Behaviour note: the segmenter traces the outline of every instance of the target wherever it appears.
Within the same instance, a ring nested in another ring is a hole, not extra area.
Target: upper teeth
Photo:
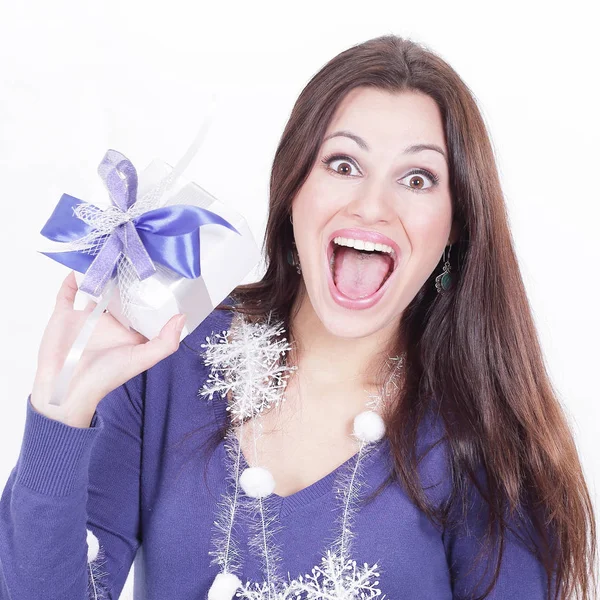
[[[385,244],[375,243],[358,239],[339,237],[335,237],[333,241],[339,245],[351,247],[361,250],[385,252],[394,255],[393,247]]]

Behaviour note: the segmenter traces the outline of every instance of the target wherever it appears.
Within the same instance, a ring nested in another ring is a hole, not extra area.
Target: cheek
[[[430,210],[415,210],[405,215],[403,220],[406,230],[411,242],[415,246],[426,246],[420,250],[439,246],[443,248],[448,239],[450,233],[452,212],[450,202],[448,201],[432,206]]]
[[[420,271],[419,279],[426,279],[439,262],[450,235],[451,225],[451,207],[449,203],[436,210],[426,211],[417,211],[404,216],[403,223],[410,247],[410,254],[406,258],[411,265],[410,270]]]
[[[323,227],[343,206],[347,199],[340,195],[339,188],[334,188],[329,180],[318,173],[313,173],[306,181],[296,196],[293,203],[294,224],[302,225],[302,228],[314,229]]]
[[[450,218],[446,219],[438,219],[430,221],[426,221],[407,224],[406,228],[412,244],[415,246],[420,246],[422,251],[439,246],[442,247],[447,242],[450,231]]]

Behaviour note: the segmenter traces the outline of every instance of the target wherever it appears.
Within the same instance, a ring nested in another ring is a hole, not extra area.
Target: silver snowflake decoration
[[[291,583],[296,598],[304,600],[368,600],[376,598],[383,600],[385,597],[379,588],[379,573],[377,564],[370,566],[365,562],[362,567],[357,566],[356,560],[344,560],[338,555],[328,550],[320,566],[313,567],[311,574],[299,577]]]
[[[200,346],[205,349],[204,361],[205,365],[212,367],[209,375],[200,392],[200,396],[205,396],[212,400],[214,393],[225,398],[230,391],[232,398],[226,409],[231,413],[234,420],[242,421],[278,404],[282,400],[288,378],[295,367],[286,365],[282,359],[291,348],[284,335],[285,329],[280,321],[273,322],[270,313],[264,322],[252,323],[240,316],[228,331],[223,331],[206,338],[206,343]]]
[[[282,585],[270,585],[266,582],[259,583],[253,582],[247,582],[238,588],[234,597],[245,600],[385,600],[387,596],[381,594],[379,587],[379,573],[377,564],[370,566],[365,562],[360,568],[354,560],[344,560],[328,549],[326,556],[321,559],[321,565],[313,567],[310,574],[301,575],[297,578]]]

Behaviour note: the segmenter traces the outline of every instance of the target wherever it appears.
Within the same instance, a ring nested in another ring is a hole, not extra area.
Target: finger
[[[61,286],[57,294],[55,306],[56,309],[72,309],[74,301],[78,288],[74,271],[70,271],[69,273],[63,281]]]
[[[177,350],[180,342],[180,335],[186,320],[185,315],[177,314],[172,317],[163,327],[158,335],[154,338],[133,348],[133,362],[138,370],[140,372],[148,369]]]

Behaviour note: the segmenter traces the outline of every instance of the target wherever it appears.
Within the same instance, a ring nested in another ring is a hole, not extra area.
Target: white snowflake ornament
[[[326,599],[345,600],[370,600],[375,598],[382,600],[386,597],[379,590],[379,573],[377,564],[370,566],[366,563],[362,567],[358,567],[355,560],[344,560],[338,555],[328,550],[320,565],[313,568],[310,574],[299,577],[291,583],[297,597],[301,597],[305,600],[322,600]]]
[[[385,435],[385,425],[383,419],[379,414],[370,410],[359,413],[354,420],[354,435],[361,441],[367,443],[378,441]]]
[[[275,485],[275,481],[271,473],[265,467],[248,467],[242,472],[239,478],[240,485],[245,493],[252,498],[263,498],[270,495],[274,491]]]
[[[281,359],[292,348],[283,335],[285,330],[281,322],[271,322],[271,315],[264,321],[253,323],[246,321],[242,315],[230,329],[206,338],[204,357],[204,364],[212,367],[209,375],[200,392],[200,396],[205,396],[212,400],[214,393],[224,397],[231,391],[233,400],[227,407],[234,420],[241,421],[254,416],[266,409],[277,405],[283,400],[287,379],[296,366],[288,366]]]

